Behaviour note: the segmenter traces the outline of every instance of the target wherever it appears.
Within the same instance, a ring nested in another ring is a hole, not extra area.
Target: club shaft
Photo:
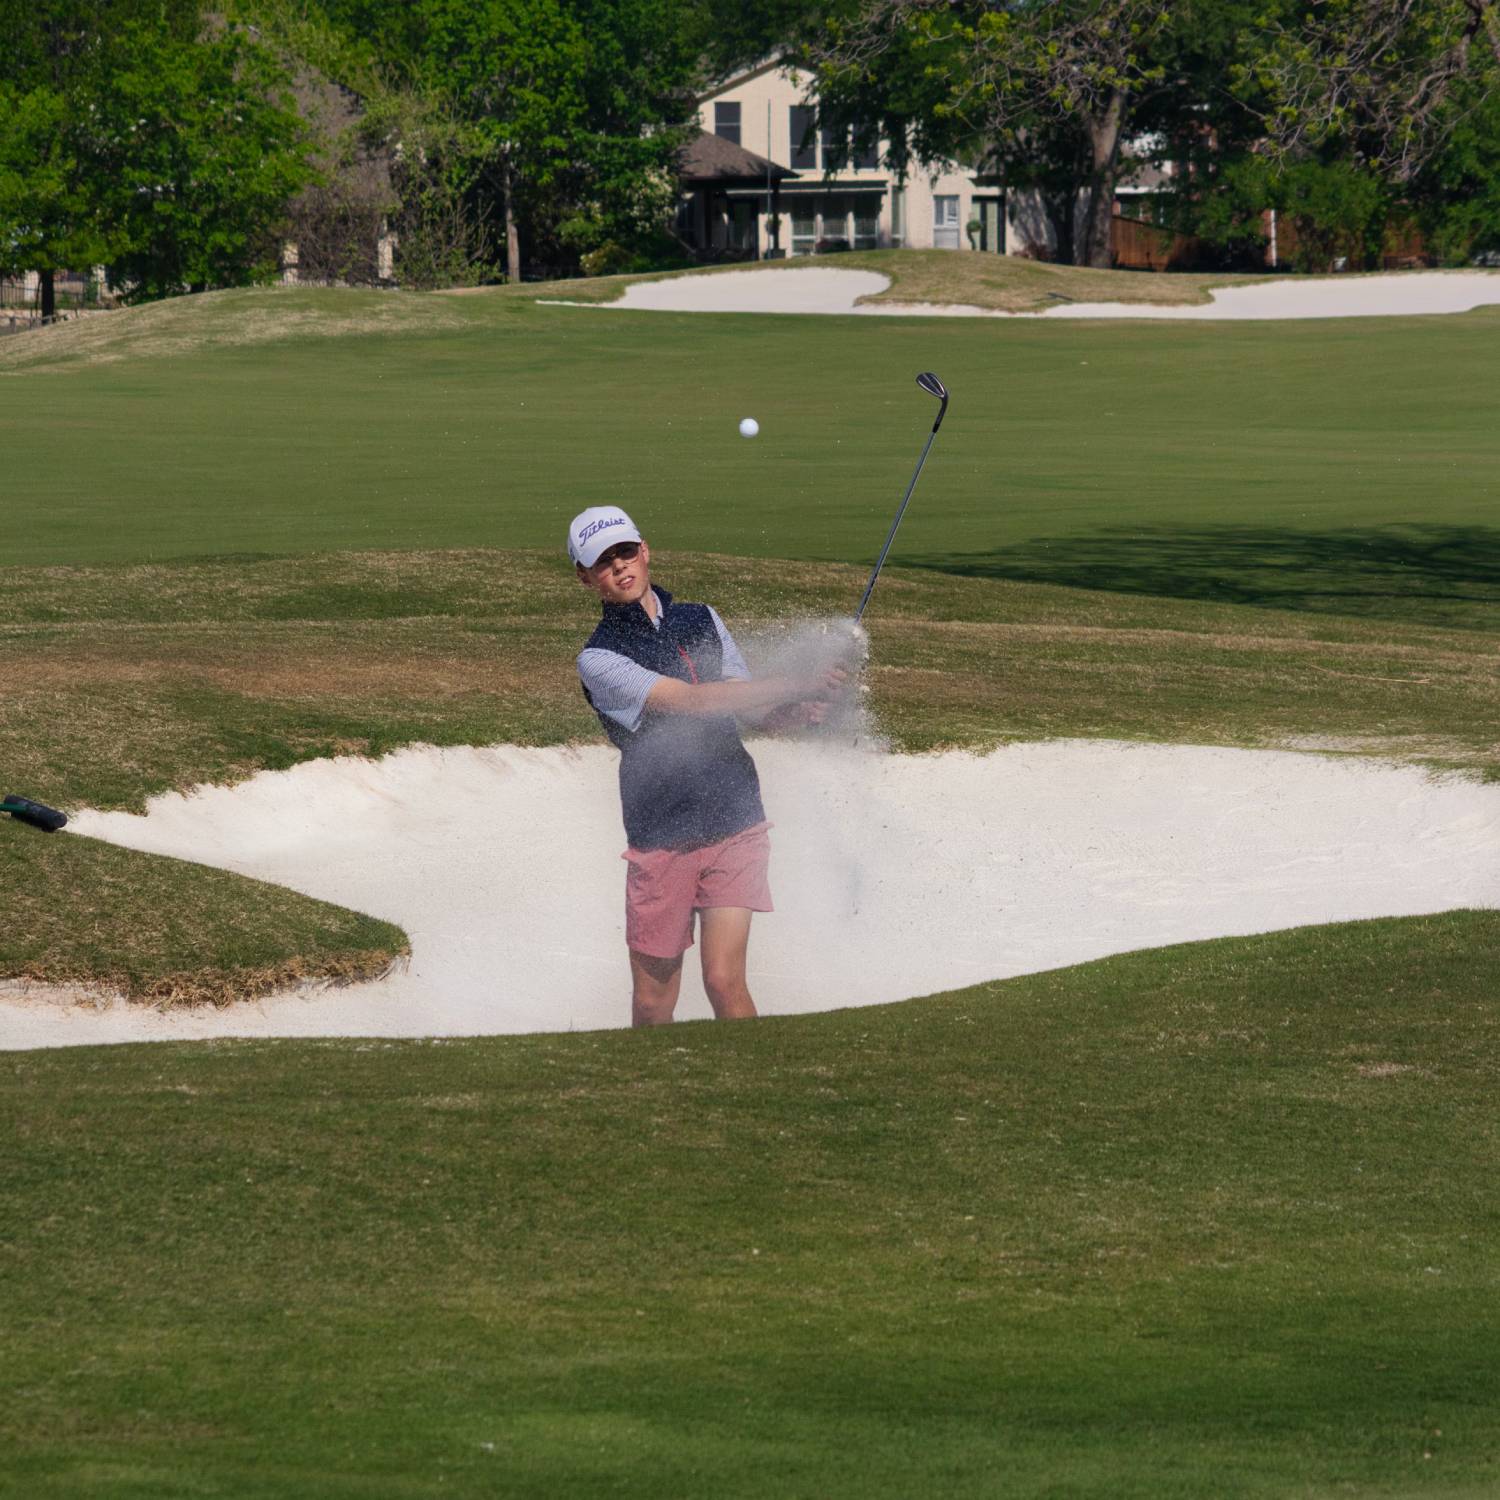
[[[892,545],[938,430],[939,424],[935,423],[927,439],[909,485],[871,575],[855,617],[856,624],[860,621],[871,596],[880,572]]]

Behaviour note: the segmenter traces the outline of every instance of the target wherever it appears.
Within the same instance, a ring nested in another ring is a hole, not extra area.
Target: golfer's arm
[[[784,678],[726,681],[695,684],[664,676],[653,685],[644,705],[648,712],[696,715],[734,715],[744,717],[755,717],[807,696],[806,685]]]

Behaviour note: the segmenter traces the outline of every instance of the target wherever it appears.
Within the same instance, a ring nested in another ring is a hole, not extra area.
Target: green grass
[[[6,1172],[0,1175],[7,1336],[0,1348],[0,1494],[30,1499],[496,1495],[1265,1497],[1492,1495],[1500,1483],[1500,1315],[1495,1272],[1500,915],[1474,913],[1326,928],[1147,952],[912,1003],[759,1025],[447,1043],[261,1042],[15,1054],[0,1074]]]
[[[91,365],[85,344],[10,342],[0,350],[0,448],[6,459],[9,563],[25,566],[377,548],[557,548],[568,516],[588,502],[628,502],[658,545],[681,551],[869,564],[908,477],[931,415],[912,374],[936,367],[955,397],[901,537],[896,561],[975,576],[1490,628],[1500,590],[1500,433],[1489,402],[1497,314],[1276,324],[1111,326],[916,320],[637,314],[539,306],[517,297],[395,297],[377,293],[265,291],[133,311],[136,322],[94,336],[131,356]],[[760,438],[740,440],[734,423],[748,413],[762,421]],[[156,340],[151,317],[170,322],[176,342]]]
[[[737,1027],[449,1042],[291,1041],[7,1053],[0,1062],[0,1497],[574,1496],[1485,1497],[1500,1489],[1495,1106],[1500,915],[1478,912],[1315,929],[1142,953],[907,1004]],[[189,299],[0,344],[7,550],[0,576],[0,790],[132,808],[157,789],[417,740],[562,742],[591,732],[570,667],[590,610],[559,555],[563,522],[581,503],[624,500],[662,545],[662,580],[742,621],[849,610],[930,419],[910,377],[936,367],[955,401],[871,616],[873,703],[903,749],[1069,734],[1249,745],[1317,744],[1493,773],[1500,726],[1495,430],[1487,408],[1495,317],[1198,327],[676,317],[540,307],[517,293],[429,299],[295,291]],[[158,999],[395,951],[400,933],[264,885],[0,822],[0,973],[110,974]],[[906,288],[951,275],[952,260],[892,265]]]
[[[243,1001],[290,988],[307,979],[351,981],[377,977],[410,948],[404,933],[393,925],[219,869],[138,854],[92,840],[42,835],[8,818],[0,820],[0,891],[4,891],[7,920],[0,942],[0,977],[100,986],[160,1006]]]
[[[598,739],[597,725],[580,696],[572,660],[598,609],[551,552],[331,553],[313,557],[65,569],[0,569],[0,647],[24,666],[0,701],[0,761],[20,788],[69,809],[87,805],[141,809],[147,796],[339,753],[379,754],[408,743],[562,743]],[[1266,746],[1314,741],[1493,775],[1500,769],[1500,649],[1476,630],[1064,589],[890,568],[870,615],[872,707],[899,750],[986,749],[1010,740],[1075,736]],[[742,636],[790,618],[847,614],[865,579],[858,568],[663,553],[656,576],[683,598],[711,598]]]

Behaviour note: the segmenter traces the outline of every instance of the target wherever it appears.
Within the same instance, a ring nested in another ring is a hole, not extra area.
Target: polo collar
[[[629,604],[604,603],[602,607],[604,618],[623,626],[638,628],[642,626],[655,630],[665,618],[672,603],[672,595],[664,589],[652,586],[658,601],[659,611],[657,622],[653,622],[640,601],[635,601]]]

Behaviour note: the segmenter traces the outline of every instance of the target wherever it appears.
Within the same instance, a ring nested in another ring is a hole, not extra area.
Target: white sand
[[[1484,271],[1414,272],[1318,278],[1285,278],[1212,291],[1210,304],[1183,306],[1113,303],[1065,304],[1036,313],[1009,313],[962,304],[858,304],[858,298],[884,292],[890,280],[877,272],[827,267],[751,270],[632,283],[615,303],[582,305],[669,311],[919,316],[1262,320],[1447,314],[1500,303],[1500,274]]]
[[[755,746],[773,833],[777,914],[758,918],[751,953],[752,987],[764,1012],[780,1014],[879,1003],[1161,944],[1365,917],[1422,913],[1500,903],[1500,788],[1367,761],[1290,753],[1071,741],[1011,746],[987,756],[888,757],[775,742]],[[122,1004],[82,1008],[57,995],[0,995],[0,1048],[225,1036],[318,1035],[435,1036],[614,1027],[628,1020],[620,830],[613,750],[549,751],[506,748],[401,751],[381,761],[324,760],[238,785],[155,799],[145,817],[83,812],[73,832],[237,870],[399,922],[414,940],[411,966],[381,982],[233,1008],[164,1014]],[[709,1014],[691,954],[680,1016]]]
[[[869,312],[868,307],[855,307],[858,297],[878,294],[888,287],[890,278],[874,272],[824,267],[808,267],[795,269],[734,271],[708,275],[682,276],[659,281],[631,283],[617,301],[601,305],[613,308],[700,312],[760,312],[814,314]]]

